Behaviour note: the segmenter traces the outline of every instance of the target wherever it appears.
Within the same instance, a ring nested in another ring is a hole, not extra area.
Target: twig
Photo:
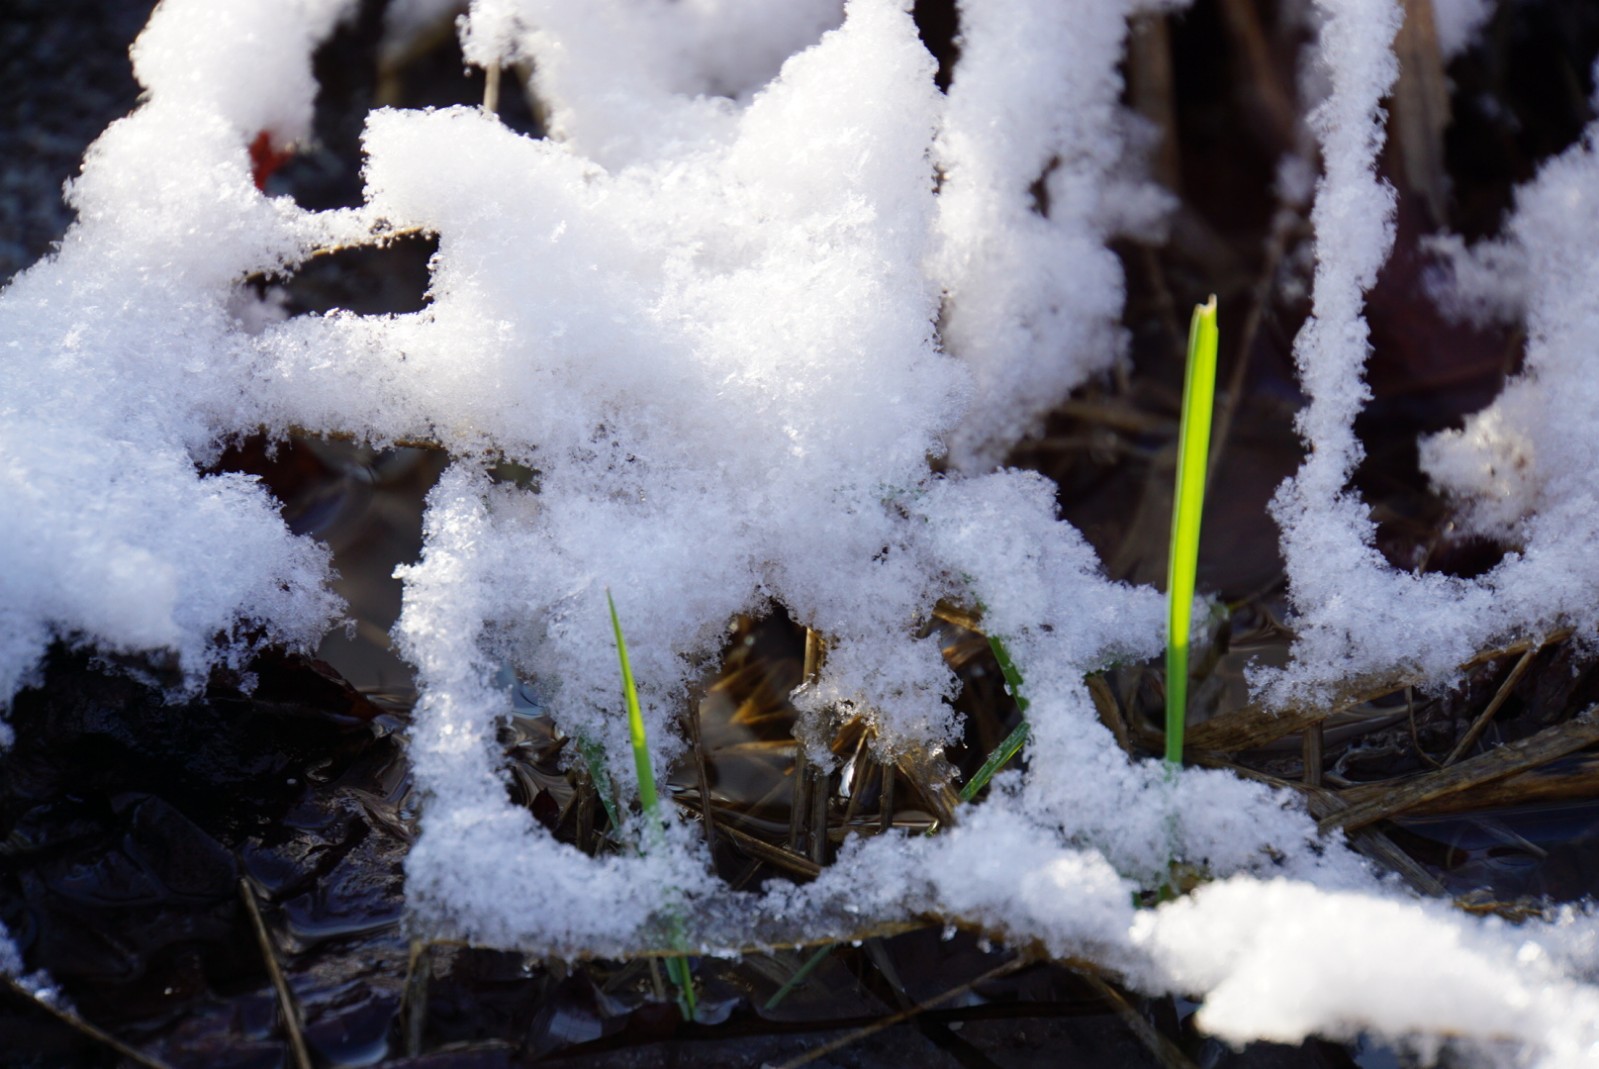
[[[827,789],[823,784],[819,791],[803,741],[795,749],[795,763],[793,789],[788,812],[788,847],[794,853],[808,853],[814,863],[820,864],[822,848],[815,840],[814,794],[822,793],[822,842],[825,842],[827,823]],[[822,673],[822,663],[827,657],[827,638],[813,627],[804,629],[804,664],[799,675],[804,687],[815,683]]]
[[[1308,725],[1408,686],[1423,685],[1428,677],[1413,670],[1384,679],[1354,683],[1324,704],[1288,708],[1276,713],[1253,703],[1219,715],[1194,726],[1188,733],[1188,745],[1194,749],[1230,752],[1256,748],[1303,729]],[[1563,628],[1542,637],[1524,639],[1496,648],[1479,652],[1457,667],[1463,672],[1490,661],[1561,642],[1572,635],[1572,628]]]
[[[1599,723],[1591,708],[1573,720],[1545,729],[1534,735],[1437,771],[1421,775],[1322,820],[1319,826],[1323,830],[1359,828],[1426,802],[1520,773],[1599,742]]]
[[[1384,868],[1399,875],[1418,893],[1432,897],[1444,897],[1448,890],[1441,881],[1379,829],[1369,826],[1346,832],[1351,847]],[[1307,805],[1312,815],[1320,820],[1347,809],[1349,804],[1332,792],[1323,790],[1307,795]]]
[[[70,1009],[41,996],[30,989],[13,976],[0,974],[0,979],[9,990],[30,1002],[69,1027],[112,1050],[122,1057],[148,1069],[173,1069],[166,1063],[132,1047],[83,1018]]]
[[[1102,399],[1092,400],[1067,399],[1058,405],[1054,411],[1085,423],[1101,425],[1138,434],[1156,434],[1169,437],[1175,435],[1176,421],[1169,417],[1153,414],[1124,403]]]
[[[704,830],[706,849],[714,851],[716,844],[717,827],[714,819],[708,771],[701,731],[700,712],[703,699],[697,690],[689,705],[686,718],[691,749],[693,754],[701,802],[700,809]]]
[[[935,604],[932,615],[936,618],[986,638],[986,633],[982,627],[980,614],[947,600],[941,600]]]
[[[808,878],[814,878],[820,874],[822,867],[805,856],[770,843],[744,832],[732,825],[725,822],[719,826],[721,833],[749,855]]]
[[[1416,722],[1414,695],[1414,688],[1408,686],[1405,690],[1408,727],[1413,747],[1418,756],[1434,769],[1443,767],[1443,763],[1432,757],[1424,748],[1421,742]]]
[[[866,748],[868,733],[863,731],[858,739],[847,768],[851,773],[849,796],[840,824],[845,829],[850,827],[858,812],[861,799],[864,793],[862,788],[865,781],[867,763],[871,760]]]
[[[305,259],[309,261],[366,248],[381,247],[395,240],[428,235],[433,231],[421,226],[406,226],[369,234],[370,242],[322,246],[312,249]]]
[[[1533,647],[1526,651],[1511,670],[1488,705],[1481,712],[1442,763],[1446,766],[1452,765],[1462,757],[1479,738],[1527,671],[1536,655],[1541,651],[1541,647]]]
[[[880,833],[886,834],[893,825],[897,776],[897,764],[879,762],[883,779],[880,795]]]
[[[595,801],[598,795],[582,764],[574,764],[575,776],[576,822],[575,837],[579,848],[591,854],[598,854],[601,843],[595,832],[594,825],[594,811]]]
[[[1100,997],[1108,1002],[1115,1013],[1140,1042],[1151,1052],[1166,1069],[1197,1069],[1195,1063],[1168,1037],[1156,1029],[1143,1015],[1136,1011],[1121,992],[1096,974],[1084,972],[1079,974]]]
[[[1308,726],[1305,731],[1302,742],[1303,781],[1307,786],[1316,787],[1322,786],[1324,741],[1323,722],[1319,721]]]
[[[1358,852],[1400,876],[1417,892],[1430,897],[1441,898],[1447,894],[1447,889],[1442,882],[1378,829],[1366,827],[1348,833],[1349,844]]]
[[[1093,702],[1101,720],[1111,732],[1121,749],[1128,754],[1132,754],[1133,746],[1128,726],[1115,695],[1101,673],[1097,672],[1087,675],[1085,682]]]
[[[1239,330],[1234,352],[1234,361],[1214,424],[1207,478],[1207,489],[1214,483],[1223,453],[1229,444],[1237,411],[1241,403],[1245,379],[1263,315],[1273,293],[1277,272],[1300,217],[1291,206],[1284,204],[1277,209],[1267,243],[1265,261],[1250,295],[1250,302]]]
[[[1573,801],[1590,801],[1599,794],[1599,754],[1579,754],[1559,761],[1559,767],[1547,765],[1457,793],[1419,803],[1408,811],[1408,815],[1436,815],[1520,805]]]
[[[803,684],[814,684],[818,678],[825,661],[827,646],[826,638],[820,631],[807,627],[805,631],[805,638],[802,673]]]
[[[414,938],[410,944],[406,979],[402,996],[402,1014],[405,1024],[405,1049],[407,1057],[416,1057],[421,1054],[426,1018],[429,987],[431,975],[431,943]]]
[[[1153,125],[1159,137],[1152,159],[1153,178],[1173,193],[1181,192],[1181,174],[1177,140],[1175,88],[1170,29],[1166,14],[1151,13],[1135,17],[1131,23],[1127,47],[1128,92],[1135,110]]]
[[[793,1069],[810,1063],[939,1006],[948,1001],[970,992],[979,985],[1010,974],[1029,964],[1029,960],[1019,955],[974,979],[931,998],[822,1045],[779,1065],[775,1069]]]
[[[299,1010],[276,959],[275,951],[261,915],[255,895],[246,878],[240,877],[238,884],[239,893],[251,921],[270,978],[276,992],[294,1060],[297,1069],[312,1069],[312,1061],[301,1030]]]
[[[811,815],[809,831],[809,856],[811,861],[819,866],[825,864],[828,841],[828,814],[833,778],[832,773],[817,768],[813,772],[813,779],[811,791]]]
[[[1245,75],[1244,83],[1254,92],[1249,102],[1257,113],[1255,125],[1265,133],[1269,147],[1274,153],[1281,152],[1293,143],[1299,112],[1290,90],[1279,76],[1271,60],[1270,47],[1260,22],[1257,5],[1249,0],[1223,0],[1219,6],[1222,21]]]
[[[1397,156],[1405,187],[1418,194],[1427,206],[1433,224],[1441,226],[1447,222],[1448,176],[1443,140],[1451,119],[1449,89],[1434,18],[1434,0],[1404,0],[1404,19],[1393,46],[1399,65],[1399,77],[1393,88],[1390,153]]]
[[[482,109],[486,115],[493,116],[498,113],[501,84],[502,69],[500,63],[493,63],[485,68],[485,85]]]
[[[792,774],[793,778],[790,807],[790,823],[788,841],[788,851],[799,856],[804,854],[803,848],[808,825],[810,777],[808,756],[803,741],[797,741]]]

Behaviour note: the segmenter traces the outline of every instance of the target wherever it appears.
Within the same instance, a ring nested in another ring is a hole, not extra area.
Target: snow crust
[[[1029,0],[998,0],[961,6],[961,64],[949,94],[934,154],[943,180],[938,201],[939,250],[935,269],[943,281],[947,300],[942,328],[944,343],[973,369],[975,394],[951,440],[952,461],[967,472],[990,471],[1068,390],[1111,365],[1123,349],[1118,320],[1123,297],[1120,263],[1105,243],[1113,235],[1155,232],[1171,198],[1128,167],[1135,118],[1118,107],[1123,83],[1118,68],[1096,57],[1121,55],[1131,14],[1157,5],[1124,0],[1075,5],[1070,17],[1053,17]]]
[[[1580,422],[1599,398],[1592,380],[1592,333],[1599,311],[1592,287],[1599,278],[1599,259],[1592,244],[1599,231],[1592,214],[1599,208],[1599,161],[1594,144],[1599,128],[1590,127],[1581,142],[1545,165],[1534,181],[1517,192],[1515,209],[1501,238],[1472,251],[1472,258],[1455,260],[1455,293],[1471,293],[1475,280],[1460,284],[1461,274],[1504,269],[1508,260],[1520,284],[1511,291],[1529,333],[1524,370],[1490,407],[1472,417],[1461,430],[1442,433],[1422,444],[1423,469],[1442,487],[1463,499],[1473,528],[1534,552],[1552,552],[1551,542],[1585,538],[1575,511],[1594,500],[1599,482],[1582,458],[1589,454]]]
[[[1512,547],[1500,565],[1476,579],[1414,574],[1390,567],[1374,546],[1374,524],[1347,482],[1362,454],[1352,423],[1369,394],[1361,374],[1370,343],[1360,304],[1392,246],[1393,193],[1374,173],[1383,133],[1378,102],[1398,73],[1387,44],[1398,25],[1399,6],[1386,0],[1328,0],[1322,45],[1333,89],[1312,119],[1322,144],[1325,174],[1316,200],[1317,264],[1313,314],[1295,343],[1301,378],[1311,399],[1298,422],[1311,451],[1300,471],[1274,499],[1296,612],[1293,662],[1285,672],[1262,673],[1257,681],[1268,699],[1283,704],[1320,700],[1342,683],[1405,670],[1442,684],[1458,676],[1457,667],[1479,650],[1569,625],[1589,634],[1599,619],[1599,570],[1592,567],[1599,487],[1585,429],[1596,399],[1591,371],[1593,329],[1599,320],[1594,210],[1599,184],[1592,130],[1521,190],[1504,235],[1469,257],[1455,240],[1438,243],[1456,270],[1441,290],[1446,308],[1473,305],[1476,316],[1523,314],[1528,336],[1525,370],[1487,411],[1421,445],[1422,466],[1438,486],[1463,501],[1465,528],[1498,538]]]
[[[1404,1040],[1430,1061],[1444,1037],[1477,1041],[1466,1046],[1467,1064],[1578,1066],[1591,1064],[1599,1049],[1599,990],[1559,969],[1546,945],[1591,925],[1591,918],[1571,916],[1518,929],[1494,920],[1470,924],[1437,903],[1384,900],[1365,894],[1327,891],[1285,879],[1261,883],[1236,879],[1214,883],[1133,921],[1131,943],[1149,954],[1150,967],[1174,988],[1209,992],[1198,1018],[1203,1029],[1239,1043],[1256,1037],[1294,1044],[1309,1032],[1352,1039],[1364,1030]],[[1308,960],[1337,962],[1342,981],[1332,985],[1322,970],[1302,967]]]
[[[1081,675],[1114,659],[1151,656],[1161,644],[1159,595],[1107,582],[1085,541],[1056,517],[1053,485],[992,464],[1064,391],[1117,358],[1121,279],[1108,237],[1155,230],[1167,198],[1137,177],[1116,69],[1129,15],[1171,4],[987,0],[963,5],[963,61],[946,97],[906,10],[892,1],[478,0],[462,27],[471,62],[533,62],[555,138],[527,140],[473,109],[373,113],[365,132],[367,205],[356,212],[309,213],[254,188],[246,148],[263,129],[280,144],[306,135],[314,94],[309,52],[353,6],[331,0],[164,0],[132,54],[149,99],[95,143],[67,194],[79,217],[60,249],[0,292],[0,700],[26,686],[51,641],[169,654],[190,685],[264,641],[309,646],[337,616],[324,548],[291,535],[254,481],[198,473],[228,437],[260,427],[438,439],[457,459],[429,498],[423,559],[409,569],[397,642],[416,668],[420,695],[410,747],[425,817],[407,872],[417,932],[562,955],[623,955],[680,933],[689,946],[719,952],[801,938],[846,938],[884,920],[931,913],[1104,963],[1141,988],[1203,997],[1205,1026],[1232,1040],[1374,1033],[1434,1045],[1445,1036],[1532,1066],[1591,1065],[1599,1035],[1599,927],[1585,911],[1515,928],[1407,898],[1316,827],[1294,799],[1220,773],[1129,762],[1097,719]],[[1511,238],[1525,267],[1530,369],[1489,416],[1428,447],[1435,478],[1484,501],[1481,522],[1525,547],[1475,583],[1395,573],[1375,552],[1364,507],[1348,490],[1368,340],[1360,304],[1392,242],[1392,194],[1374,176],[1399,7],[1393,0],[1325,0],[1321,52],[1330,91],[1312,121],[1323,147],[1314,315],[1295,349],[1311,404],[1300,422],[1311,456],[1277,501],[1302,636],[1290,671],[1265,681],[1268,695],[1291,701],[1363,672],[1416,663],[1440,679],[1487,638],[1590,617],[1599,599],[1585,561],[1599,488],[1577,442],[1592,402],[1579,370],[1596,314],[1592,144],[1554,162],[1520,200]],[[1029,774],[1001,776],[990,800],[939,837],[857,841],[812,885],[740,896],[716,883],[692,828],[677,823],[644,855],[592,859],[562,845],[507,800],[494,729],[511,708],[501,669],[529,678],[565,731],[600,744],[631,783],[604,596],[609,587],[625,623],[659,768],[680,748],[669,715],[733,614],[778,603],[834,639],[824,676],[805,694],[814,738],[834,708],[869,716],[890,748],[937,746],[953,732],[949,672],[917,627],[940,596],[980,605],[1025,672],[1032,727]],[[410,315],[283,318],[240,293],[246,275],[289,270],[316,249],[411,225],[439,235],[428,308]],[[1159,884],[1175,856],[1218,879],[1157,910],[1134,910],[1132,891]],[[502,456],[537,469],[537,492],[492,482],[487,463]],[[1502,494],[1480,458],[1509,455],[1530,472]],[[927,459],[948,452],[956,471],[935,477]],[[0,968],[23,968],[0,932]]]
[[[251,180],[247,145],[261,129],[287,141],[307,133],[315,87],[308,51],[350,5],[309,0],[263,5],[241,0],[167,0],[133,49],[135,71],[151,98],[92,145],[66,196],[79,217],[55,255],[14,279],[0,300],[0,495],[8,514],[0,533],[0,699],[6,702],[30,679],[49,641],[90,642],[107,651],[169,650],[192,685],[218,661],[240,666],[259,640],[310,647],[335,614],[324,548],[290,536],[269,496],[250,479],[196,474],[225,436],[260,419],[250,387],[251,349],[235,322],[236,282],[251,272],[280,270],[326,231],[289,204],[260,197]]]

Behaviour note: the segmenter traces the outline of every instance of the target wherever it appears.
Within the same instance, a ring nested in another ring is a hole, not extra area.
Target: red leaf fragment
[[[264,192],[266,183],[270,177],[292,157],[293,151],[286,147],[280,149],[274,145],[270,132],[262,129],[251,143],[249,149],[253,180],[258,189]]]

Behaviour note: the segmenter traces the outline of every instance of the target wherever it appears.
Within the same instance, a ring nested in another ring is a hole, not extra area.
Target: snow
[[[1432,0],[1435,25],[1439,46],[1446,60],[1454,57],[1467,50],[1478,38],[1495,9],[1495,0]]]
[[[1523,315],[1528,334],[1525,368],[1495,403],[1460,429],[1421,442],[1421,464],[1437,486],[1460,501],[1463,531],[1487,534],[1511,548],[1499,566],[1473,580],[1395,570],[1374,549],[1374,523],[1347,484],[1361,453],[1352,422],[1369,395],[1361,377],[1369,342],[1360,302],[1392,244],[1392,194],[1374,174],[1380,139],[1378,101],[1395,74],[1391,58],[1356,36],[1375,24],[1391,32],[1398,5],[1341,0],[1327,5],[1326,50],[1345,52],[1332,67],[1333,91],[1314,118],[1328,164],[1313,214],[1318,236],[1315,311],[1296,341],[1296,355],[1311,402],[1298,418],[1301,432],[1312,448],[1299,473],[1281,489],[1274,503],[1296,611],[1293,662],[1284,672],[1260,673],[1257,681],[1267,699],[1279,703],[1317,701],[1344,681],[1408,670],[1440,684],[1456,679],[1458,666],[1480,650],[1568,626],[1589,630],[1599,621],[1599,571],[1591,563],[1599,476],[1588,458],[1586,427],[1599,397],[1588,367],[1599,307],[1594,212],[1599,176],[1590,130],[1582,142],[1549,163],[1519,195],[1504,236],[1468,253],[1457,239],[1436,242],[1446,273],[1437,286],[1443,306],[1480,318]]]
[[[1558,551],[1549,543],[1582,537],[1572,510],[1599,490],[1599,484],[1583,460],[1583,421],[1596,399],[1589,362],[1591,332],[1599,306],[1591,291],[1599,271],[1593,243],[1599,232],[1592,218],[1599,195],[1599,166],[1592,127],[1581,142],[1545,165],[1534,181],[1520,190],[1503,239],[1473,250],[1471,259],[1455,259],[1456,277],[1480,264],[1480,271],[1498,270],[1508,260],[1516,265],[1517,297],[1529,336],[1524,370],[1489,408],[1473,416],[1461,430],[1442,433],[1422,444],[1423,466],[1436,483],[1463,499],[1470,527],[1535,552]],[[1469,294],[1476,280],[1456,289]]]
[[[1122,0],[1049,6],[1019,0],[961,6],[961,60],[951,88],[934,154],[943,179],[938,202],[939,258],[935,268],[946,288],[943,341],[973,368],[976,393],[951,441],[952,461],[968,472],[986,471],[1002,460],[1010,443],[1037,429],[1042,418],[1073,387],[1112,364],[1124,348],[1117,320],[1124,295],[1120,264],[1105,242],[1114,235],[1155,232],[1171,198],[1128,167],[1134,118],[1118,106],[1123,85],[1118,66],[1131,14],[1156,5]],[[1046,191],[1047,212],[1036,202],[1035,185]]]
[[[250,426],[249,345],[234,327],[235,283],[246,272],[275,270],[303,253],[311,226],[293,207],[261,198],[252,184],[246,145],[264,127],[288,139],[306,132],[314,90],[308,50],[348,5],[175,2],[162,4],[135,49],[135,70],[150,93],[150,100],[94,143],[66,196],[79,217],[53,257],[16,277],[0,300],[0,407],[0,496],[9,514],[0,534],[0,695],[5,701],[30,680],[49,641],[90,642],[108,651],[170,650],[192,686],[216,663],[244,664],[249,646],[264,640],[309,648],[336,612],[324,548],[289,535],[270,497],[249,479],[196,474],[227,434]],[[197,65],[182,58],[190,50],[207,57]],[[236,640],[219,648],[218,633]]]
[[[816,42],[823,31],[838,26],[843,11],[840,0],[687,0],[672,4],[634,0],[478,0],[464,23],[463,44],[468,61],[481,66],[521,59],[534,59],[535,92],[550,105],[548,120],[552,135],[589,159],[611,169],[665,155],[696,150],[708,140],[730,134],[741,103],[772,79],[786,58]]]
[[[425,817],[406,872],[412,924],[419,933],[560,955],[622,955],[659,941],[672,915],[693,947],[722,952],[797,938],[847,938],[877,921],[931,913],[1107,965],[1141,988],[1204,998],[1204,1025],[1230,1040],[1358,1034],[1511,1046],[1525,1065],[1584,1065],[1599,1031],[1599,927],[1582,911],[1515,928],[1415,900],[1380,880],[1289,797],[1226,774],[1129,762],[1097,719],[1081,676],[1113,660],[1151,656],[1162,642],[1158,593],[1109,582],[1042,477],[993,467],[1065,392],[1118,358],[1122,280],[1109,238],[1157,232],[1169,198],[1138,176],[1136,122],[1121,110],[1118,65],[1130,15],[1173,5],[1001,0],[963,4],[963,59],[946,97],[903,5],[890,1],[478,0],[461,28],[472,63],[532,62],[554,137],[532,141],[474,109],[373,112],[366,127],[366,205],[318,214],[255,189],[246,148],[263,129],[280,145],[306,136],[315,92],[309,53],[353,5],[309,0],[164,0],[132,54],[148,99],[95,142],[67,195],[79,218],[57,251],[0,292],[0,553],[0,700],[28,685],[52,640],[171,655],[191,686],[263,641],[307,647],[337,618],[325,548],[289,534],[266,492],[248,478],[197,474],[230,437],[264,427],[439,440],[456,458],[428,500],[423,558],[409,568],[397,641],[419,681],[411,753]],[[1487,640],[1592,617],[1599,594],[1590,555],[1599,479],[1580,447],[1595,399],[1580,370],[1595,318],[1598,166],[1587,143],[1554,163],[1523,193],[1502,254],[1525,268],[1517,299],[1531,327],[1527,371],[1490,413],[1426,447],[1434,478],[1477,503],[1477,523],[1523,548],[1476,582],[1394,572],[1373,549],[1366,507],[1349,491],[1368,342],[1360,304],[1391,246],[1393,194],[1375,175],[1400,6],[1392,0],[1324,0],[1320,54],[1328,93],[1310,121],[1323,147],[1313,316],[1297,343],[1309,459],[1276,499],[1300,636],[1290,669],[1262,681],[1276,701],[1312,696],[1353,675],[1417,664],[1438,680]],[[833,640],[823,676],[801,694],[813,738],[840,705],[872,720],[890,751],[941,745],[955,732],[950,673],[919,626],[941,596],[981,605],[1028,679],[1031,771],[1000,777],[989,800],[938,837],[854,841],[813,885],[734,895],[714,881],[692,827],[677,823],[647,856],[584,857],[508,803],[495,744],[510,665],[567,732],[602,746],[621,785],[632,782],[604,596],[610,589],[627,630],[657,768],[681,748],[671,715],[733,615],[779,604]],[[438,235],[427,308],[407,315],[286,317],[240,293],[239,280],[399,226]],[[1209,871],[1215,882],[1157,910],[1134,910],[1131,891],[1160,884],[1173,857]],[[538,469],[538,492],[493,483],[486,468],[501,456]],[[1455,4],[1439,23],[1463,39],[1482,5]],[[1306,187],[1304,163],[1284,167],[1284,185]],[[0,966],[22,968],[2,932]]]
[[[1202,1028],[1234,1043],[1259,1038],[1295,1044],[1311,1033],[1352,1039],[1366,1031],[1408,1041],[1425,1053],[1441,1036],[1476,1040],[1479,1058],[1498,1046],[1503,1063],[1518,1064],[1506,1050],[1539,1051],[1539,1066],[1589,1066],[1599,1051],[1599,989],[1572,979],[1554,967],[1541,942],[1560,932],[1560,922],[1515,929],[1496,920],[1469,923],[1435,903],[1376,899],[1367,895],[1325,891],[1286,879],[1260,883],[1234,879],[1211,884],[1178,901],[1136,917],[1130,941],[1149,955],[1149,967],[1176,989],[1209,991],[1198,1018]]]

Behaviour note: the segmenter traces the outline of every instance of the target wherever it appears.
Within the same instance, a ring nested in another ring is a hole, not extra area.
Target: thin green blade
[[[628,718],[630,741],[638,777],[640,800],[651,834],[657,845],[664,841],[658,794],[647,743],[647,737],[625,639],[613,598],[607,588],[607,600],[616,643],[623,685],[623,695]],[[693,1021],[698,1013],[691,963],[686,957],[668,957],[665,962],[668,975],[676,989],[680,1009],[685,1021]],[[670,937],[673,945],[683,945],[682,918],[674,911],[669,919]]]
[[[1022,691],[1023,679],[1011,656],[1007,646],[998,635],[989,634],[987,640],[999,666],[1008,690],[1024,718],[989,755],[959,793],[960,801],[970,802],[988,783],[1021,749],[1029,736],[1029,725],[1025,718],[1029,703]]]
[[[1207,303],[1196,307],[1192,316],[1182,407],[1168,574],[1169,625],[1166,664],[1166,761],[1172,765],[1181,764],[1187,701],[1188,664],[1192,611],[1214,401],[1218,341],[1217,308],[1214,294]]]
[[[624,701],[627,713],[631,746],[638,776],[640,800],[645,813],[659,820],[659,801],[647,743],[647,737],[625,639],[612,595],[607,589],[607,600],[617,648],[623,684]]]

